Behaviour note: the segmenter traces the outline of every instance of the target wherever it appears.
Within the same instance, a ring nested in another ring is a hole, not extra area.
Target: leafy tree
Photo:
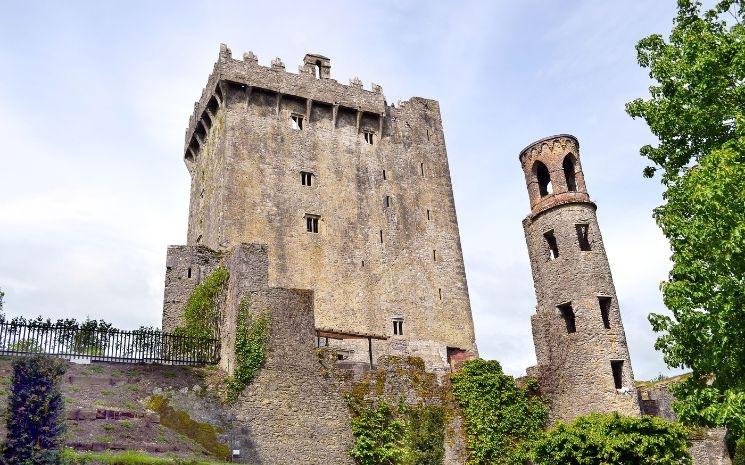
[[[745,438],[744,438],[737,441],[736,446],[736,451],[734,456],[733,465],[745,465]]]
[[[688,465],[692,463],[687,450],[687,432],[684,427],[655,417],[645,416],[641,418],[625,417],[614,414],[592,414],[578,418],[570,424],[560,422],[533,442],[532,458],[535,465],[604,465],[608,464],[621,465]]]
[[[692,376],[673,389],[678,400],[673,406],[682,421],[706,426],[725,425],[737,436],[745,435],[745,280],[745,24],[745,3],[741,0],[724,0],[705,12],[698,1],[680,0],[672,32],[667,42],[658,34],[642,39],[637,46],[639,64],[648,69],[653,82],[648,100],[638,99],[626,105],[631,117],[642,117],[659,140],[658,146],[645,145],[640,152],[653,163],[643,173],[650,178],[660,170],[666,204],[655,209],[654,217],[671,244],[673,267],[667,281],[662,284],[664,301],[673,316],[651,314],[650,319],[653,329],[660,334],[656,344],[669,366],[691,368]]]
[[[59,386],[60,380],[66,369],[64,362],[50,357],[36,356],[17,359],[13,364],[13,376],[7,418],[7,439],[2,449],[3,464],[8,465],[56,465],[60,463],[60,451],[64,429],[64,405]]]
[[[524,388],[517,386],[513,378],[503,373],[500,362],[477,359],[466,361],[460,371],[451,376],[453,394],[463,414],[466,437],[469,454],[467,465],[523,465],[529,457],[530,440],[542,431],[547,419],[548,409],[543,400],[534,393],[536,386],[534,380],[529,380]]]

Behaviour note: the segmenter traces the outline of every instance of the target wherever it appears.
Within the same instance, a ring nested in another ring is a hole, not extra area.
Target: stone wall
[[[329,78],[330,60],[310,58],[298,74],[287,73],[278,61],[271,67],[261,67],[251,53],[242,60],[233,60],[228,49],[223,48],[187,131],[186,162],[192,178],[188,243],[223,251],[243,242],[267,244],[269,255],[269,285],[273,287],[312,289],[315,294],[315,318],[318,327],[391,336],[391,341],[418,341],[421,351],[445,366],[448,347],[477,353],[439,105],[436,101],[416,97],[395,106],[387,104],[379,87],[364,91],[355,80],[348,87]],[[307,214],[319,216],[319,233],[306,232]],[[392,318],[404,318],[404,335],[393,335]],[[319,79],[308,71],[320,60],[325,71]],[[302,130],[292,129],[292,115],[304,117]],[[311,187],[301,184],[301,171],[313,174]],[[387,343],[380,343],[380,353],[402,353]],[[373,144],[367,144],[364,133],[373,134]]]
[[[538,366],[528,369],[528,374],[538,377],[542,392],[552,401],[550,419],[570,420],[586,413],[615,411],[629,415],[640,415],[630,360],[617,297],[595,212],[596,208],[587,195],[579,157],[579,143],[571,136],[554,136],[534,143],[521,153],[520,160],[524,170],[531,204],[531,213],[523,222],[530,257],[537,300],[536,313],[531,319]],[[543,164],[550,177],[552,191],[545,187],[542,196],[537,167]],[[588,225],[587,244],[581,245],[576,225]],[[570,189],[563,164],[566,159],[571,160],[570,176],[574,178],[574,190]],[[611,363],[621,363],[620,387],[616,385]],[[553,238],[559,256],[551,252],[548,237]],[[606,319],[602,314],[601,299],[608,303]]]

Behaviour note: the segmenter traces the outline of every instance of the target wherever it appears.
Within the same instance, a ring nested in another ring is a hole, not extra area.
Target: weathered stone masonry
[[[430,368],[447,366],[449,354],[476,353],[473,325],[438,102],[417,97],[397,105],[388,105],[379,85],[367,91],[356,78],[346,86],[330,78],[330,59],[307,54],[298,74],[287,72],[277,58],[270,67],[260,66],[252,53],[245,54],[242,61],[233,59],[224,45],[192,117],[186,135],[185,162],[192,178],[188,236],[188,244],[223,251],[242,243],[264,243],[269,253],[268,283],[274,287],[314,290],[316,324],[320,328],[380,335],[391,339],[380,348],[381,353],[422,355]],[[179,321],[178,309],[185,296],[177,287],[166,287],[164,329],[172,329]],[[180,263],[168,271],[167,284],[189,279],[186,274],[191,265],[179,257],[178,249],[170,248],[169,263]],[[366,346],[346,343],[354,360],[367,357]],[[395,334],[393,320],[402,321],[403,335]],[[317,232],[308,231],[313,220]]]
[[[542,392],[552,400],[551,419],[569,420],[588,413],[617,411],[622,414],[639,416],[640,412],[631,364],[617,298],[595,211],[597,206],[591,201],[586,189],[579,156],[579,143],[572,135],[559,135],[536,141],[519,153],[530,200],[531,212],[523,222],[530,258],[537,300],[536,313],[531,318],[538,365],[529,369],[527,373],[538,377]]]

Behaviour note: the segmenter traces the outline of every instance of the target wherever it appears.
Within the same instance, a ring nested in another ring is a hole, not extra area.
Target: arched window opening
[[[537,161],[535,165],[535,173],[539,186],[539,192],[542,197],[548,195],[552,193],[552,188],[550,176],[548,169],[544,163]]]
[[[571,155],[567,155],[564,159],[562,164],[568,191],[577,192],[577,188],[574,163]]]

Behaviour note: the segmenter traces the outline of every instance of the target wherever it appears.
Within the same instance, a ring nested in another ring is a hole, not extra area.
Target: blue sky
[[[646,319],[647,313],[664,311],[658,286],[669,270],[669,249],[650,213],[662,201],[659,182],[642,178],[643,161],[637,148],[654,140],[643,122],[628,118],[623,103],[647,93],[648,77],[636,63],[634,44],[649,33],[668,33],[675,10],[673,0],[606,2],[588,1],[338,2],[113,2],[3,2],[0,20],[0,210],[0,288],[6,291],[6,312],[10,315],[104,318],[124,328],[160,323],[166,245],[185,243],[190,178],[181,160],[184,129],[223,41],[237,58],[251,49],[265,66],[277,56],[293,71],[308,51],[332,58],[332,77],[344,83],[355,76],[381,85],[389,103],[418,96],[440,100],[479,348],[483,357],[500,360],[508,372],[518,375],[535,362],[529,320],[536,304],[521,222],[530,207],[517,157],[519,150],[537,138],[563,132],[579,137],[584,171],[591,198],[598,203],[598,215],[616,284],[636,376],[642,380],[668,371],[652,346],[655,338]]]

